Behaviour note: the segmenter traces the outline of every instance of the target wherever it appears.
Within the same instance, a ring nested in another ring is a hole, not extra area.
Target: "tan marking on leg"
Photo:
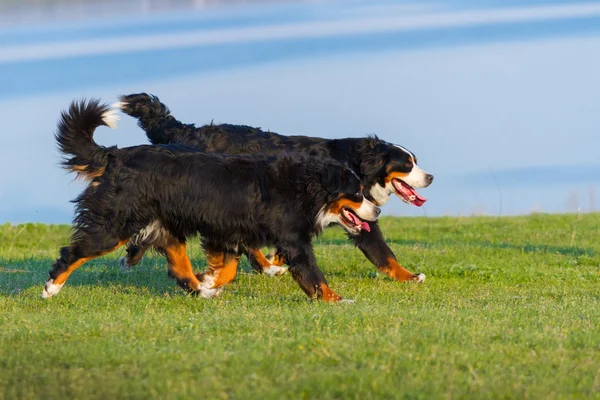
[[[268,261],[260,249],[249,249],[248,252],[254,259],[259,265],[262,269],[262,271],[261,272],[272,265],[272,263]]]
[[[208,270],[202,273],[196,275],[200,282],[198,289],[200,296],[207,298],[211,298],[219,295],[223,287],[234,280],[237,273],[237,268],[240,257],[234,254],[216,250],[212,250],[205,247],[205,252],[208,265]]]
[[[169,274],[176,279],[179,286],[186,290],[197,292],[200,282],[194,274],[191,262],[187,255],[186,248],[186,244],[176,241],[163,248],[168,262]]]
[[[285,274],[288,270],[288,268],[284,266],[285,262],[284,258],[277,253],[266,259],[271,262],[271,266],[263,270],[263,273],[270,276],[279,276]]]
[[[410,281],[422,282],[425,278],[425,274],[415,274],[407,270],[400,265],[394,258],[391,257],[387,259],[387,265],[382,266],[378,267],[381,272],[387,274],[390,278],[401,282]]]
[[[68,278],[72,272],[88,261],[109,253],[117,249],[127,242],[129,240],[122,240],[112,249],[98,254],[93,256],[86,257],[76,260],[75,262],[68,266],[67,270],[59,274],[52,282],[56,285],[62,285]]]
[[[258,265],[253,265],[254,268],[259,267],[260,269],[258,272],[271,276],[277,276],[282,275],[287,271],[287,267],[282,267],[283,263],[283,259],[278,255],[273,256],[273,260],[275,257],[278,264],[276,264],[268,259],[270,258],[265,257],[261,250],[257,249],[248,249],[248,254]]]
[[[83,258],[79,259],[70,265],[68,266],[67,270],[66,270],[58,275],[53,281],[54,284],[59,285],[64,284],[64,283],[68,278],[73,271],[78,268],[86,262],[95,257],[85,257],[87,258]]]
[[[218,288],[226,285],[234,280],[237,273],[237,269],[240,257],[230,253],[220,252],[211,252],[207,251],[208,274],[214,277],[212,288]]]
[[[326,302],[339,302],[343,300],[341,296],[338,295],[330,289],[328,285],[322,282],[320,286],[322,294],[321,300],[325,301]]]

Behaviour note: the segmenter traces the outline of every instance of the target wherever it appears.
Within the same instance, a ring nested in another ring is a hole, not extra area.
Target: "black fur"
[[[93,132],[99,125],[105,125],[102,115],[109,109],[95,100],[73,103],[68,112],[62,114],[56,139],[62,152],[70,157],[63,162],[67,168],[76,170],[88,177],[90,184],[77,199],[73,238],[70,245],[61,249],[60,256],[49,275],[52,280],[69,273],[75,264],[111,251],[154,222],[158,228],[153,231],[151,243],[168,256],[170,250],[185,243],[186,237],[200,233],[204,245],[214,252],[237,255],[246,249],[274,245],[284,254],[293,276],[308,295],[321,297],[326,280],[318,268],[312,251],[311,238],[321,230],[319,215],[337,205],[342,198],[352,202],[363,202],[359,180],[354,173],[337,161],[303,155],[257,156],[226,156],[207,154],[178,145],[145,145],[125,148],[103,147],[93,142]],[[171,272],[180,285],[191,291],[195,291],[193,276],[182,274],[180,266],[172,266],[176,261],[169,259]]]
[[[375,136],[359,138],[330,139],[302,136],[286,136],[243,125],[213,124],[197,127],[193,124],[184,124],[173,117],[168,108],[155,96],[141,93],[121,97],[122,109],[125,113],[138,119],[138,123],[153,144],[170,144],[177,143],[192,147],[208,153],[247,154],[279,154],[283,152],[297,152],[320,158],[332,158],[350,167],[359,177],[364,187],[364,196],[377,205],[382,205],[382,201],[374,198],[370,190],[378,185],[383,187],[389,176],[395,172],[407,173],[411,171],[413,163],[407,153]],[[359,235],[349,235],[350,239],[356,244],[371,262],[394,279],[403,280],[417,279],[417,275],[404,270],[397,262],[394,254],[386,243],[379,227],[374,223],[370,232],[365,230],[361,231]],[[133,265],[140,260],[145,249],[129,247],[128,252],[136,252],[137,258],[129,257],[128,264]],[[433,181],[433,176],[429,175],[428,179]],[[401,272],[400,276],[392,270]]]
[[[138,119],[138,124],[146,133],[152,144],[172,144],[176,143],[195,148],[206,153],[275,155],[284,152],[302,153],[317,157],[334,159],[347,165],[357,173],[365,188],[365,195],[372,201],[369,189],[378,182],[382,183],[389,172],[387,168],[391,167],[394,171],[411,172],[406,166],[408,159],[407,154],[397,150],[394,146],[374,136],[359,138],[330,139],[302,136],[286,136],[244,125],[214,124],[197,127],[193,124],[185,124],[175,119],[166,105],[162,104],[156,96],[141,93],[121,97],[122,109],[125,113]]]

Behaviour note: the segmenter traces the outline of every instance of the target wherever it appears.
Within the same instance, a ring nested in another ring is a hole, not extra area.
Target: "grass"
[[[425,272],[429,277],[424,284],[398,284],[378,275],[358,250],[349,245],[340,230],[329,230],[316,244],[317,257],[333,289],[357,303],[332,305],[309,301],[288,275],[276,279],[253,274],[245,261],[236,280],[217,299],[206,300],[187,296],[168,279],[162,257],[149,257],[132,273],[122,274],[115,262],[119,252],[88,263],[73,274],[59,295],[47,301],[40,298],[42,286],[59,247],[67,242],[69,227],[40,225],[0,226],[0,398],[154,398],[167,399],[188,398],[410,398],[600,398],[600,214],[577,215],[539,215],[505,218],[385,218],[380,222],[398,258],[412,270]],[[197,270],[203,268],[203,258],[196,244],[189,251]]]

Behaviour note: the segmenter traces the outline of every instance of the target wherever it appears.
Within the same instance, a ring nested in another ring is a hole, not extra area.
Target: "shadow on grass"
[[[153,255],[146,257],[129,272],[121,272],[117,260],[113,258],[101,258],[88,262],[72,273],[65,286],[80,287],[103,287],[114,288],[115,292],[127,293],[138,292],[155,296],[177,296],[186,294],[176,283],[174,279],[168,277],[165,258]],[[27,260],[10,260],[0,259],[0,295],[5,297],[16,296],[32,288],[39,290],[40,296],[44,285],[48,278],[48,271],[54,259],[46,258]],[[339,279],[356,278],[373,278],[377,277],[376,269],[364,258],[365,264],[359,268],[347,269],[324,270],[327,277]],[[254,272],[246,258],[242,257],[237,273],[241,273],[259,275]],[[194,271],[199,272],[206,269],[206,264],[202,257],[192,259]],[[267,277],[273,280],[287,279],[291,281],[291,277],[287,274],[279,277]]]
[[[138,289],[142,292],[160,296],[169,295],[187,295],[176,283],[175,280],[168,277],[166,259],[162,256],[155,253],[149,253],[129,272],[121,272],[117,259],[112,256],[102,257],[88,262],[72,273],[67,282],[66,286],[94,286],[113,287],[123,291],[134,290]],[[17,295],[26,290],[33,287],[39,288],[40,295],[44,284],[48,278],[48,272],[55,260],[54,258],[45,257],[16,260],[0,258],[0,296],[8,296]],[[206,270],[205,258],[201,255],[194,257],[190,257],[195,274]],[[241,257],[237,273],[256,274],[245,256]],[[337,275],[330,272],[330,276]],[[279,276],[272,279],[280,279]]]
[[[545,253],[558,254],[578,257],[583,256],[593,257],[597,255],[596,250],[571,246],[537,245],[531,244],[519,245],[507,243],[477,242],[450,241],[446,240],[440,241],[424,241],[412,240],[397,239],[385,241],[389,244],[393,244],[403,246],[419,246],[428,248],[451,247],[471,247],[497,249],[509,249],[529,253]],[[315,243],[322,245],[350,245],[349,240],[341,239],[337,239],[323,240]]]
[[[168,279],[165,259],[161,256],[151,255],[145,257],[141,263],[134,267],[131,272],[125,273],[121,272],[116,259],[110,258],[93,260],[74,272],[66,283],[71,286],[109,286],[124,290],[128,287],[146,293],[159,296],[164,295],[179,295],[184,294],[173,279]],[[39,259],[21,260],[0,259],[0,296],[9,296],[16,295],[32,287],[38,287],[41,294],[43,285],[48,278],[48,271],[54,260],[49,258],[37,258]],[[515,250],[528,253],[547,253],[578,257],[584,256],[591,257],[597,256],[595,250],[569,246],[535,245],[518,245],[506,243],[476,242],[443,241],[395,240],[388,243],[404,246],[421,246],[427,248],[454,247],[505,249]],[[324,269],[326,276],[341,278],[373,278],[378,276],[373,266],[361,254],[355,262],[362,267],[342,270]],[[322,245],[352,246],[345,238],[318,241]],[[206,267],[204,257],[193,257],[194,272],[204,271]],[[251,273],[252,269],[244,256],[238,270],[242,272]]]
[[[129,272],[121,272],[117,260],[112,258],[94,260],[87,263],[72,273],[66,284],[70,286],[112,286],[121,288],[131,287],[143,292],[158,295],[170,294],[174,295],[186,293],[176,284],[174,279],[168,277],[165,258],[150,256],[144,259]],[[10,260],[0,259],[0,296],[8,296],[17,295],[33,287],[39,288],[40,295],[44,284],[48,278],[48,272],[54,260],[49,258],[41,258],[26,260]],[[206,267],[204,259],[193,259],[194,272],[203,271]],[[241,262],[239,271],[251,273],[252,269],[247,262]]]

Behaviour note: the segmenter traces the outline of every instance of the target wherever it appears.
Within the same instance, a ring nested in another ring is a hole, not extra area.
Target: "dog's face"
[[[329,194],[327,203],[321,210],[317,218],[317,225],[322,229],[332,224],[338,224],[351,234],[357,234],[364,230],[370,231],[370,227],[367,221],[375,221],[382,210],[363,196],[363,187],[359,178],[353,171],[340,165],[328,169],[322,176],[322,180],[324,187]]]
[[[378,205],[383,205],[388,199],[393,192],[404,202],[421,207],[427,200],[416,192],[415,188],[425,188],[433,182],[433,176],[421,169],[418,165],[416,156],[404,147],[383,142],[379,142],[374,148],[371,153],[366,156],[361,166],[362,173],[372,182],[371,187],[366,188],[365,193]]]

